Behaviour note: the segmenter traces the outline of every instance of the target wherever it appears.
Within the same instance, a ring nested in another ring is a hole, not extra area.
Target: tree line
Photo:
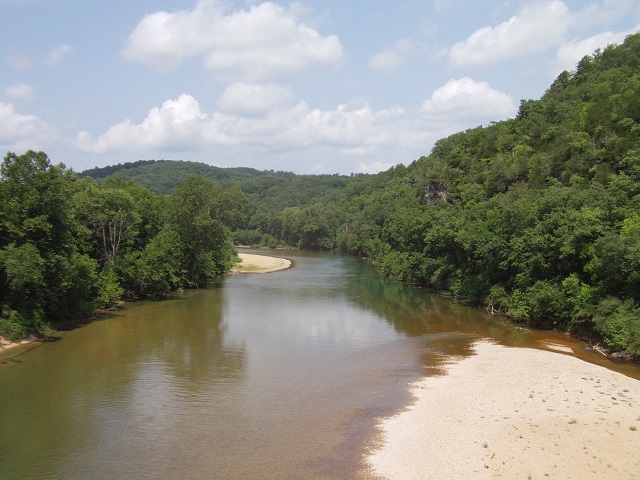
[[[640,33],[583,58],[575,70],[562,72],[539,100],[522,100],[516,117],[463,131],[437,141],[430,155],[375,175],[329,175],[311,176],[247,169],[208,172],[216,181],[190,176],[180,187],[168,186],[169,179],[206,166],[187,162],[146,162],[121,168],[114,177],[106,170],[101,181],[80,177],[60,166],[39,166],[40,154],[28,153],[33,189],[20,179],[17,157],[9,154],[2,169],[2,208],[0,212],[3,325],[28,311],[33,324],[63,308],[47,295],[45,285],[62,285],[69,294],[62,304],[85,298],[86,306],[105,305],[122,295],[157,294],[178,286],[196,284],[228,267],[234,244],[336,250],[370,259],[382,274],[400,281],[432,287],[539,328],[553,328],[602,340],[611,349],[640,355]],[[153,193],[117,176],[125,173],[163,194]],[[11,188],[19,190],[26,200],[12,200]],[[29,198],[43,196],[28,212]],[[30,299],[38,299],[39,308],[25,307]],[[40,256],[27,262],[28,252],[38,252]],[[51,181],[48,192],[37,186]],[[77,304],[64,308],[81,310]]]
[[[235,236],[268,244],[283,243],[309,248],[332,248],[371,259],[382,273],[395,279],[448,291],[470,302],[480,304],[538,328],[553,328],[603,340],[610,349],[640,355],[640,34],[628,36],[623,44],[610,46],[582,59],[575,70],[562,72],[539,100],[522,100],[517,117],[460,132],[437,141],[430,155],[373,176],[349,178],[341,188],[327,188],[316,202],[265,211],[257,207],[248,218],[245,231],[236,231]]]
[[[12,339],[45,332],[55,326],[86,315],[97,309],[113,306],[124,298],[161,295],[178,288],[196,286],[229,269],[235,256],[230,234],[231,229],[244,220],[247,198],[237,188],[223,189],[212,181],[194,175],[187,178],[172,195],[160,196],[129,181],[113,179],[101,184],[91,178],[82,178],[61,164],[53,166],[45,153],[29,151],[22,155],[7,153],[0,167],[0,335]]]

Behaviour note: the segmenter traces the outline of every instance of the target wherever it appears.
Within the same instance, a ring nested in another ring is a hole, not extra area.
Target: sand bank
[[[3,351],[28,344],[38,340],[38,339],[34,337],[30,337],[21,341],[13,342],[0,337],[0,353],[4,352]]]
[[[236,265],[231,271],[231,273],[268,273],[283,270],[289,268],[291,265],[291,261],[287,259],[262,255],[240,253],[237,255],[241,258],[242,262]]]
[[[367,458],[374,474],[389,479],[557,479],[640,479],[640,381],[560,353],[530,349],[509,348],[482,341],[474,345],[477,354],[447,366],[447,376],[425,378],[414,385],[415,403],[403,412],[381,422],[382,446]]]

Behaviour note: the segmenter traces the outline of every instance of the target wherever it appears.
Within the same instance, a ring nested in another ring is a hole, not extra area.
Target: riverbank
[[[282,258],[262,255],[241,253],[237,255],[241,258],[242,262],[237,264],[231,269],[230,273],[270,273],[290,268],[292,264],[290,260]],[[43,340],[35,336],[31,336],[23,340],[16,342],[12,342],[0,337],[0,354],[9,350],[31,343]],[[85,322],[86,319],[76,322],[70,322],[70,324]],[[94,312],[94,316],[98,316],[100,312]]]
[[[230,273],[269,273],[291,268],[292,263],[289,259],[254,254],[240,253],[238,255],[242,261],[237,264],[231,269]]]
[[[31,336],[27,338],[16,342],[12,342],[4,338],[0,337],[0,354],[8,350],[21,346],[40,340],[36,336]]]
[[[640,381],[560,353],[530,349],[504,347],[481,340],[475,346],[476,354],[447,366],[446,376],[425,378],[412,386],[415,403],[394,417],[383,420],[380,426],[382,437],[381,447],[371,453],[368,459],[374,475],[391,480],[426,479],[534,479],[551,478],[574,479],[637,479],[640,466]]]

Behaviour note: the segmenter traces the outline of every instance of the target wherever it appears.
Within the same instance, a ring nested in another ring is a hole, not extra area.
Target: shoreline
[[[38,341],[42,341],[42,339],[34,336],[30,336],[20,341],[14,342],[10,342],[5,339],[0,337],[0,354],[15,348],[27,345]]]
[[[373,476],[390,480],[493,478],[523,479],[558,478],[568,479],[639,478],[640,464],[640,381],[565,354],[528,348],[504,347],[485,340],[474,343],[475,355],[445,366],[446,375],[426,377],[411,385],[414,403],[394,416],[382,419],[379,424],[380,437],[366,459]]]
[[[275,272],[291,268],[292,264],[291,260],[284,258],[264,255],[243,253],[237,253],[241,260],[242,261],[232,268],[229,273],[234,274],[259,273],[259,274]]]
[[[270,273],[291,268],[292,261],[284,258],[253,254],[239,253],[238,255],[243,261],[244,268],[233,267],[229,273],[234,274],[259,273]],[[14,342],[10,342],[0,336],[0,356],[11,350],[40,341],[46,341],[46,339],[40,338],[32,335],[20,341]],[[77,321],[69,322],[69,324],[76,324],[85,322],[88,319],[82,319]],[[94,312],[93,317],[99,316],[99,312]],[[57,328],[61,328],[65,325],[61,325]]]

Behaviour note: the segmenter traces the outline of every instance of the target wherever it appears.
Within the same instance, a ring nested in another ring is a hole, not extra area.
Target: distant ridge
[[[214,181],[222,185],[235,183],[251,178],[268,176],[282,178],[293,178],[297,175],[292,172],[266,170],[262,171],[247,167],[233,167],[225,168],[208,165],[200,162],[177,160],[142,160],[103,167],[96,167],[79,173],[79,177],[91,177],[97,180],[104,180],[115,177],[120,177],[145,187],[157,194],[169,194],[176,190],[181,183],[188,177],[195,174]]]

